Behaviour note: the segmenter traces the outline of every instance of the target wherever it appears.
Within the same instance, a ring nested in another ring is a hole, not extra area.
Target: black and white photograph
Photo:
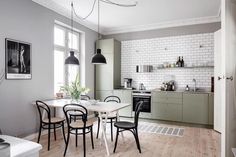
[[[32,75],[31,74],[31,44],[26,42],[23,42],[6,38],[5,42],[6,44],[6,79],[31,79]]]

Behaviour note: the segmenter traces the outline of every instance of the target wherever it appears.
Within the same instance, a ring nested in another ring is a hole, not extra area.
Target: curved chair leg
[[[139,153],[141,153],[141,149],[139,141],[138,133],[136,129],[134,129],[133,135],[134,135],[136,142],[137,147],[139,151]]]
[[[78,129],[76,129],[76,135],[75,133],[76,138],[75,143],[76,141],[76,148],[78,145]]]
[[[91,137],[92,149],[94,149],[93,134],[93,127],[92,125],[90,129]]]
[[[97,137],[96,137],[97,139],[99,135],[100,125],[100,118],[98,116],[98,120],[97,133]]]
[[[50,149],[50,127],[51,127],[49,123],[48,125],[48,152]]]
[[[56,124],[53,124],[54,130],[54,139],[56,142]]]
[[[64,122],[62,122],[62,129],[63,137],[66,144],[66,140],[64,127]]]
[[[113,141],[113,119],[110,119],[111,129],[111,141]]]
[[[83,130],[83,145],[84,153],[84,157],[86,157],[86,144],[85,131],[85,127]]]
[[[70,136],[70,129],[68,129],[68,133],[66,142],[66,146],[64,151],[64,155],[65,157],[66,153],[68,147]]]
[[[113,153],[115,153],[117,145],[119,132],[119,128],[117,128],[116,137],[115,144],[114,148]]]
[[[41,123],[40,126],[38,135],[38,139],[37,143],[39,143],[41,135],[42,125]]]

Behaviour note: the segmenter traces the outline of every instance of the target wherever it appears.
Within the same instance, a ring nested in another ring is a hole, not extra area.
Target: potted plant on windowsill
[[[65,94],[71,97],[72,101],[77,101],[78,103],[78,99],[79,100],[82,93],[85,94],[87,94],[88,93],[90,89],[85,87],[82,87],[80,83],[79,77],[78,73],[75,80],[75,81],[72,82],[68,85],[62,86],[60,89],[60,91],[67,93]]]

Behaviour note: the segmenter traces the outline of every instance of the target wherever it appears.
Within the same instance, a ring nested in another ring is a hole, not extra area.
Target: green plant
[[[86,94],[88,93],[90,89],[85,87],[82,87],[80,84],[79,75],[77,74],[75,81],[71,82],[71,84],[63,86],[60,89],[60,91],[64,92],[68,95],[74,100],[79,100],[81,95],[81,93]]]

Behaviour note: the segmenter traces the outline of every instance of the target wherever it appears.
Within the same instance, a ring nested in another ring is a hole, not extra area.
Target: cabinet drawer
[[[182,121],[182,105],[175,104],[161,103],[154,103],[153,106],[154,111],[153,109],[153,111],[152,118],[157,119],[167,120],[176,121]]]
[[[164,98],[168,97],[169,98],[173,98],[182,99],[182,95],[184,95],[182,93],[174,92],[170,92],[166,91],[168,92],[164,91],[159,91],[161,92],[152,92],[152,96],[155,97],[160,98]]]
[[[182,99],[167,97],[163,98],[165,97],[161,98],[155,97],[152,97],[152,102],[156,103],[154,102],[164,103],[177,104],[182,105]]]

